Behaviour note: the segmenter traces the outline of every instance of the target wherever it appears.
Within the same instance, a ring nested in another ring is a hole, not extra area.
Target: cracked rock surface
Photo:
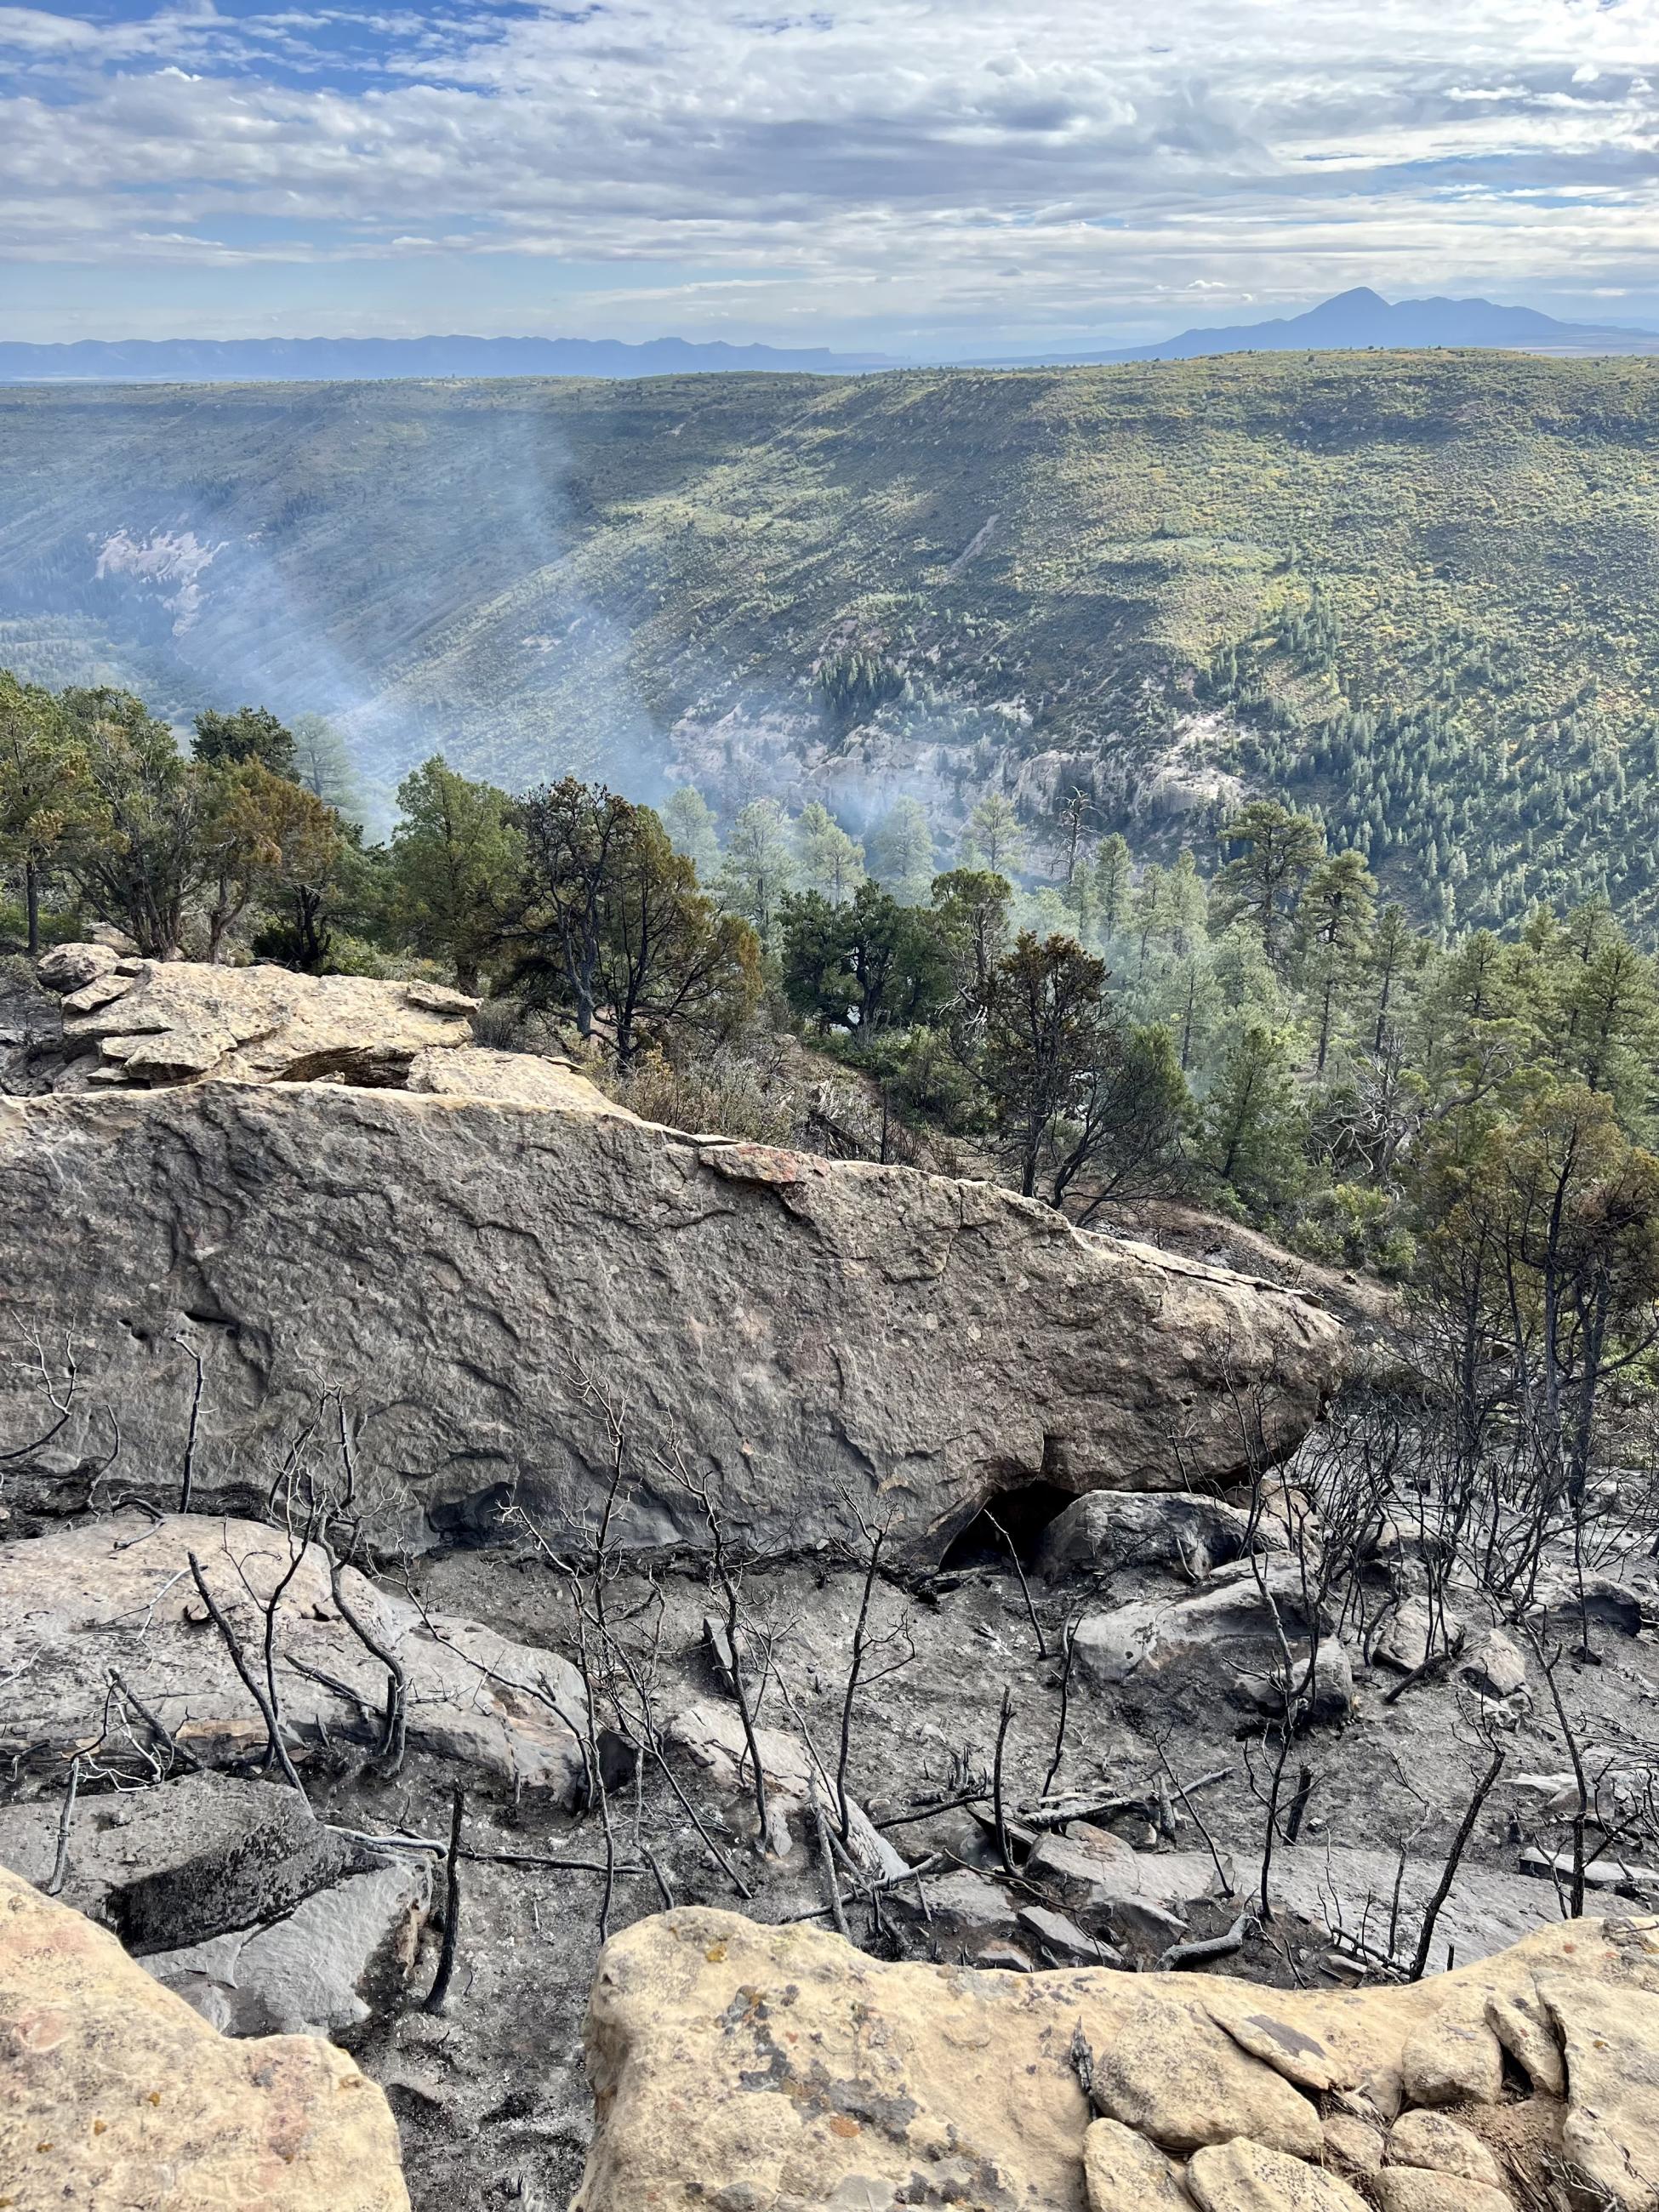
[[[40,1437],[33,1375],[0,1364],[0,1449],[20,1454],[15,1485],[95,1476],[167,1499],[191,1428],[196,1358],[204,1371],[194,1458],[198,1501],[245,1513],[266,1494],[270,1470],[331,1393],[353,1407],[353,1447],[382,1544],[491,1537],[516,1497],[555,1532],[591,1528],[601,1510],[611,1446],[602,1410],[578,1378],[598,1372],[628,1401],[633,1439],[647,1469],[614,1532],[639,1547],[708,1542],[708,1524],[685,1480],[713,1483],[732,1536],[765,1551],[855,1540],[857,1510],[888,1524],[890,1556],[933,1562],[988,1498],[1037,1481],[1064,1492],[1221,1488],[1245,1473],[1233,1392],[1251,1391],[1269,1457],[1294,1449],[1340,1379],[1344,1332],[1310,1296],[1070,1225],[1053,1211],[989,1185],[680,1134],[624,1116],[575,1073],[520,1057],[425,1043],[400,1061],[398,1081],[256,1082],[252,1041],[211,1064],[247,1078],[0,1100],[0,1329],[73,1346],[81,1366],[76,1401],[50,1437]],[[173,967],[143,981],[152,997],[217,989],[220,972]],[[405,1007],[410,1024],[465,1029],[459,1015]],[[350,1052],[312,1054],[349,1074]],[[114,1006],[84,1017],[104,1032]]]
[[[1479,2020],[1489,1998],[1541,1994],[1565,2045],[1567,2109],[1541,2090],[1505,2114],[1507,2145],[1560,2137],[1611,2203],[1651,2206],[1659,2186],[1659,2148],[1653,2133],[1653,2024],[1659,2008],[1659,1923],[1583,1922],[1546,1929],[1478,1966],[1422,1983],[1350,1993],[1272,1991],[1218,1978],[1133,1977],[1091,1967],[1030,1977],[871,1960],[832,1936],[802,1928],[764,1928],[726,1912],[684,1909],[637,1923],[602,1953],[587,2023],[599,2124],[574,2212],[685,2212],[713,2203],[787,2212],[949,2203],[1098,2212],[1191,2203],[1208,2212],[1348,2212],[1377,2198],[1389,2206],[1508,2204],[1477,2106],[1455,2120],[1409,2112],[1395,2124],[1387,2166],[1369,2172],[1364,2196],[1328,2163],[1322,2100],[1390,2116],[1412,2102],[1412,2053],[1443,2020]],[[1250,2037],[1249,2048],[1222,2025],[1231,2017]]]

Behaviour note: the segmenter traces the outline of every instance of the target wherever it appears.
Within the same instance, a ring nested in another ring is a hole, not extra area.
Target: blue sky
[[[751,339],[914,353],[1136,339],[1291,311],[1355,283],[1397,296],[1449,290],[1522,301],[1577,319],[1659,325],[1659,0],[866,0],[798,8],[762,0],[568,0],[566,4],[317,5],[311,0],[117,0],[78,8],[0,5],[0,338],[470,332]]]

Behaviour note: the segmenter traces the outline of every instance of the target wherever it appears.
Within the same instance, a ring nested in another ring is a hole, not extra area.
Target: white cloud
[[[298,9],[234,18],[182,5],[122,25],[0,7],[0,256],[37,262],[417,260],[422,252],[653,269],[665,281],[592,293],[595,329],[857,325],[881,279],[894,280],[916,325],[1078,329],[1135,320],[1179,291],[1209,293],[1213,313],[1253,293],[1267,307],[1362,280],[1390,290],[1650,288],[1659,101],[1643,70],[1659,50],[1659,0],[1305,0],[1292,10],[1231,0],[867,0],[774,15],[735,0],[600,0],[513,11]]]

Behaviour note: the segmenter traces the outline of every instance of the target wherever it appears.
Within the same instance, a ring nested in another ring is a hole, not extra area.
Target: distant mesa
[[[397,338],[264,338],[241,340],[81,341],[61,344],[0,343],[0,383],[69,382],[105,383],[334,382],[401,379],[482,379],[531,376],[621,379],[740,371],[825,374],[858,373],[899,364],[877,356],[842,356],[823,349],[797,349],[666,337],[642,343],[570,338],[447,337]]]
[[[666,337],[639,343],[605,339],[450,336],[417,337],[94,340],[55,344],[0,343],[0,384],[312,382],[535,377],[621,380],[738,372],[826,375],[860,374],[916,365],[891,356]],[[1565,323],[1534,310],[1475,300],[1423,299],[1389,303],[1371,289],[1358,287],[1293,317],[1245,325],[1189,330],[1155,344],[1114,350],[1079,350],[1062,345],[973,359],[945,352],[931,365],[984,368],[1109,364],[1198,358],[1236,352],[1474,347],[1562,355],[1659,353],[1659,331]]]

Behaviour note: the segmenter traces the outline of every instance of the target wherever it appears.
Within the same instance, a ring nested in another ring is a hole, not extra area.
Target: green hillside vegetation
[[[1170,759],[1312,811],[1431,927],[1518,926],[1530,907],[1604,896],[1646,935],[1659,900],[1659,367],[1638,359],[1560,362],[1486,354],[1254,357],[1092,370],[337,387],[0,391],[0,657],[42,683],[131,682],[179,721],[225,691],[343,716],[369,776],[386,786],[433,750],[509,788],[569,769],[648,793],[682,775],[701,781],[724,817],[767,786],[799,797],[850,762],[887,798],[909,761],[942,834],[991,788],[1012,793],[1045,868],[1054,813],[1081,788],[1091,836],[1115,829],[1167,859],[1184,836],[1206,854],[1219,810],[1175,823],[1154,795]]]
[[[1188,1197],[1266,1226],[1304,1254],[1401,1281],[1463,1453],[1507,1436],[1535,1479],[1581,1501],[1607,1448],[1606,1404],[1650,1398],[1659,1326],[1659,976],[1601,901],[1560,915],[1540,907],[1509,942],[1483,930],[1440,941],[1386,903],[1359,848],[1333,845],[1315,817],[1258,799],[1224,821],[1207,883],[1192,851],[1135,868],[1121,835],[1075,858],[1066,890],[1018,890],[1009,878],[1023,833],[1005,800],[983,799],[944,869],[921,811],[901,801],[865,843],[813,803],[793,819],[771,799],[741,809],[722,848],[708,807],[683,788],[665,813],[568,776],[514,796],[433,757],[404,781],[393,838],[374,845],[305,777],[328,749],[258,708],[201,712],[188,754],[135,696],[108,691],[49,692],[0,673],[0,872],[22,894],[15,918],[31,948],[101,921],[152,957],[270,958],[313,972],[432,973],[488,994],[478,1024],[497,1045],[571,1051],[646,1117],[876,1159],[952,1158],[1090,1225],[1152,1199]],[[780,1054],[785,1044],[848,1077],[854,1109],[793,1093]]]

